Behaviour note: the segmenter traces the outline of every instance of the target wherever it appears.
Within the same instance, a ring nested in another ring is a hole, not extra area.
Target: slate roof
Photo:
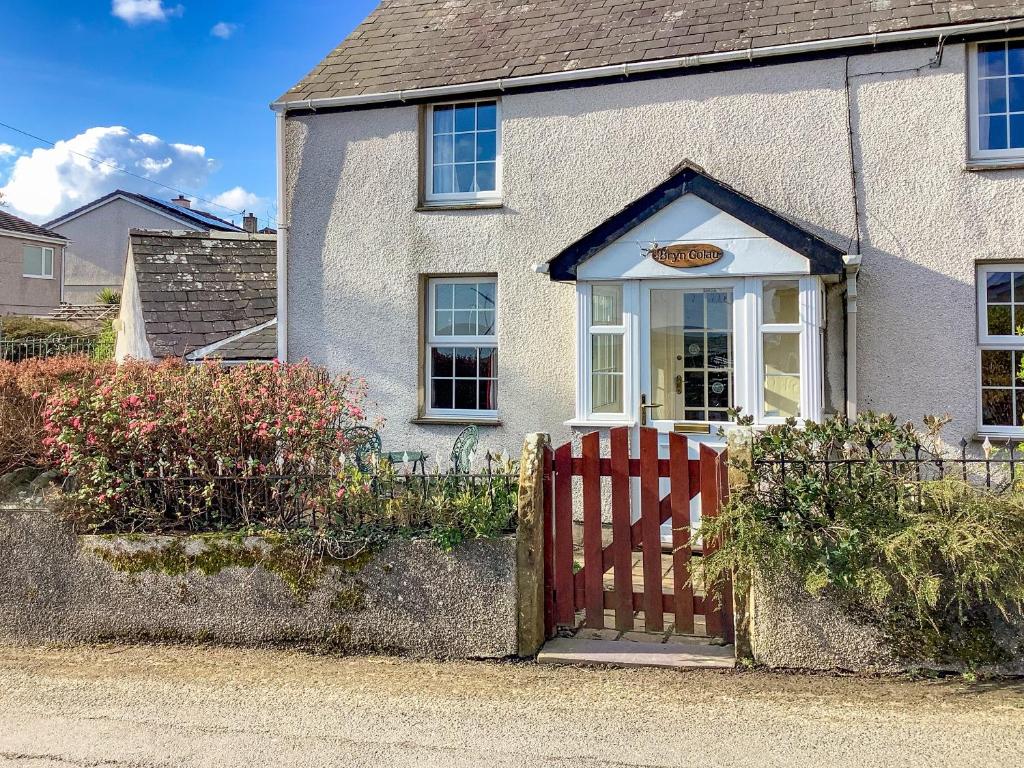
[[[1024,0],[662,0],[387,0],[383,0],[368,18],[280,101],[289,101],[381,93],[677,57],[959,23],[1009,18],[1024,14]]]
[[[47,223],[48,227],[58,226],[90,209],[118,196],[122,196],[131,200],[156,209],[187,225],[210,231],[242,232],[243,229],[209,212],[196,209],[187,209],[173,203],[143,194],[121,190],[116,190],[64,214]]]
[[[276,318],[276,238],[271,236],[240,237],[233,234],[131,230],[129,252],[134,264],[146,333],[154,357],[179,357]]]
[[[7,231],[52,238],[67,240],[65,236],[52,231],[46,228],[12,215],[0,209],[0,231]]]
[[[209,359],[230,361],[271,360],[277,357],[277,331],[276,320],[271,323],[253,327],[223,341],[222,345],[202,356],[195,354],[187,355],[188,359],[194,361]]]

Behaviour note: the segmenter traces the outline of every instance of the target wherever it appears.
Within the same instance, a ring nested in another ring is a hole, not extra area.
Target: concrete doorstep
[[[537,661],[542,664],[583,665],[609,665],[623,667],[653,667],[687,669],[706,668],[732,669],[735,665],[734,646],[714,645],[698,641],[648,642],[631,642],[620,640],[585,638],[578,637],[568,638],[558,637],[547,642],[538,654]]]

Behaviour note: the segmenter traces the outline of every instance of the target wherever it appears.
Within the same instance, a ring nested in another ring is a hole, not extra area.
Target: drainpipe
[[[288,360],[288,288],[287,271],[288,266],[287,255],[289,220],[289,211],[287,206],[285,160],[285,150],[284,146],[286,127],[286,113],[282,111],[276,114],[277,205],[278,217],[276,252],[277,256],[277,358],[284,362]]]
[[[846,414],[848,419],[853,420],[857,417],[857,284],[857,278],[862,258],[860,254],[852,254],[843,256],[846,278]]]

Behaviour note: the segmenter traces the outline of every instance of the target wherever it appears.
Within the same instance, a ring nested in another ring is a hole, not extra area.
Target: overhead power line
[[[180,189],[127,170],[111,162],[99,159],[84,153],[69,149],[69,153],[137,179],[171,191],[184,196],[191,197],[200,202],[228,211],[233,215],[243,215],[245,211],[238,211],[218,203],[203,198]],[[4,122],[0,121],[0,126],[52,147],[56,147],[56,143]],[[136,138],[134,134],[129,134]]]

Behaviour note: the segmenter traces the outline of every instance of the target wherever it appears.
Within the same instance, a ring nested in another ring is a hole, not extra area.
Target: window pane
[[[1011,319],[1010,305],[989,305],[987,312],[987,326],[989,335],[1013,335],[1013,329]]]
[[[466,105],[459,105],[455,107],[455,132],[461,132],[474,131],[476,128],[476,108],[474,104],[468,104]]]
[[[621,335],[615,334],[594,334],[592,338],[592,370],[596,373],[622,373],[623,347],[623,340]]]
[[[495,378],[497,374],[496,349],[492,347],[490,348],[480,348],[478,353],[479,357],[479,375],[484,378]]]
[[[592,413],[618,414],[623,412],[623,376],[619,374],[594,374],[592,378]]]
[[[457,309],[475,309],[477,306],[477,298],[478,292],[477,285],[472,283],[452,283],[454,307]]]
[[[980,130],[979,137],[979,144],[981,149],[989,150],[1006,149],[1008,140],[1008,123],[1006,115],[997,115],[999,116],[979,117]]]
[[[765,281],[763,289],[763,323],[770,324],[799,323],[799,281]]]
[[[435,283],[435,307],[449,309],[453,307],[454,295],[454,284],[450,283]]]
[[[452,377],[454,369],[454,349],[447,347],[432,349],[432,373],[434,377]]]
[[[25,246],[23,250],[23,274],[28,275],[41,275],[43,271],[43,267],[42,248],[37,246]]]
[[[442,133],[451,133],[453,129],[453,108],[450,106],[441,106],[433,108],[433,130],[435,134]]]
[[[487,163],[481,163],[477,165],[477,191],[486,192],[491,192],[496,191],[497,187],[496,182],[496,163],[491,162]]]
[[[1007,81],[1003,78],[978,80],[978,105],[979,113],[1001,113],[1006,112],[1007,100]]]
[[[684,368],[703,368],[705,361],[705,337],[703,333],[684,333]]]
[[[1010,148],[1024,148],[1024,114],[1015,114],[1010,116],[1009,120],[1010,130]]]
[[[462,193],[466,193],[474,191],[474,172],[475,168],[473,164],[455,165],[455,192]]]
[[[476,153],[476,160],[484,162],[492,162],[496,160],[497,153],[496,146],[496,131],[488,131],[477,134]]]
[[[479,130],[492,130],[497,128],[497,109],[496,102],[482,102],[477,105],[477,126]]]
[[[986,295],[989,302],[1011,302],[1011,272],[991,272],[987,274],[986,283]]]
[[[623,338],[616,334],[595,334],[592,338],[592,409],[594,413],[623,413]]]
[[[1000,76],[1006,74],[1006,66],[1005,43],[1001,42],[995,43],[986,43],[978,46],[978,72],[981,77]]]
[[[455,349],[455,377],[474,378],[477,376],[477,352],[476,348],[470,347],[461,347]]]
[[[764,415],[768,417],[799,417],[800,384],[799,334],[791,333],[763,333],[764,380]]]
[[[707,307],[707,329],[728,330],[732,328],[732,296],[730,292],[720,291],[713,291],[704,294]]]
[[[477,381],[474,379],[467,380],[461,379],[456,379],[455,383],[454,404],[455,409],[464,410],[477,410]]]
[[[440,336],[449,336],[453,334],[454,330],[454,322],[453,313],[449,310],[440,310],[435,312],[435,327],[434,334]]]
[[[454,321],[453,334],[457,336],[474,336],[477,334],[476,315],[476,310],[456,310],[454,313]]]
[[[1009,75],[1017,75],[1024,74],[1024,40],[1008,41],[1007,68]]]
[[[478,406],[480,410],[497,410],[496,386],[496,382],[492,380],[481,380],[479,383]]]
[[[707,367],[711,369],[726,369],[731,367],[730,348],[730,335],[723,333],[709,333],[707,336]]]
[[[1009,79],[1008,84],[1008,89],[1009,111],[1014,112],[1024,111],[1024,77],[1014,77]]]
[[[453,400],[453,381],[450,379],[433,379],[431,388],[432,392],[431,407],[439,409],[451,409]]]
[[[477,283],[478,293],[478,306],[482,308],[493,308],[495,303],[496,286],[495,282]]]
[[[700,293],[686,293],[684,296],[684,326],[689,329],[701,329],[705,328],[704,308],[704,295]]]
[[[453,181],[454,167],[449,165],[442,165],[433,167],[432,186],[433,192],[437,194],[449,194],[453,192],[454,188]]]
[[[46,276],[53,276],[53,250],[47,248],[42,250],[44,255],[43,274]]]
[[[728,392],[730,376],[728,371],[711,371],[708,375],[708,403],[709,407],[718,408],[727,408],[731,405],[729,391]]]
[[[705,404],[705,376],[704,372],[687,372],[684,376],[684,403],[687,408],[702,408]]]
[[[592,289],[591,312],[591,324],[595,326],[617,326],[623,323],[622,286],[618,285],[594,285]]]
[[[454,138],[454,160],[458,163],[466,163],[475,161],[475,138],[474,134],[457,134]]]
[[[483,336],[495,335],[495,314],[493,310],[480,310],[478,313],[478,327],[477,334]]]
[[[443,135],[435,136],[433,142],[433,165],[438,165],[449,164],[453,162],[453,136],[449,134]]]
[[[982,386],[1011,386],[1013,378],[1013,352],[1006,350],[983,350],[981,360]]]
[[[1005,426],[1014,426],[1012,409],[1013,403],[1013,389],[989,389],[983,388],[982,393],[982,425]]]

